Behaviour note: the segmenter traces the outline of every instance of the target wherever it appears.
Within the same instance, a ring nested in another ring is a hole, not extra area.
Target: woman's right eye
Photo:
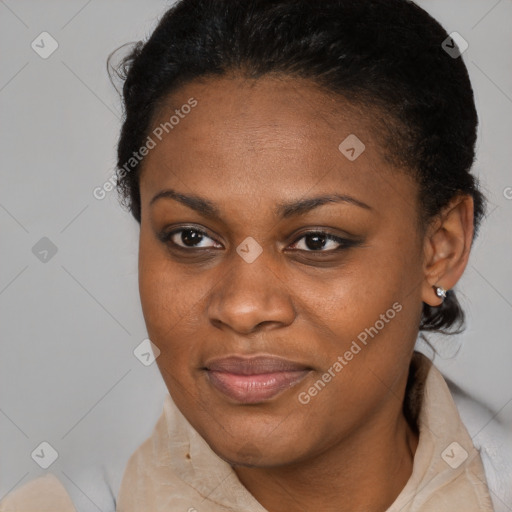
[[[221,248],[223,246],[207,235],[207,233],[197,228],[188,227],[173,230],[173,231],[162,233],[159,237],[161,241],[169,245],[172,245],[181,249],[198,249]]]

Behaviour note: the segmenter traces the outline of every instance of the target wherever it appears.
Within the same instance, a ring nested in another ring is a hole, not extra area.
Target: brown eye
[[[354,241],[342,238],[325,232],[316,231],[307,233],[302,236],[293,244],[292,248],[309,252],[328,252],[335,251],[354,245]]]
[[[207,233],[199,229],[190,227],[180,228],[164,234],[159,238],[165,243],[170,244],[183,249],[221,248],[222,246],[217,242],[207,235]]]

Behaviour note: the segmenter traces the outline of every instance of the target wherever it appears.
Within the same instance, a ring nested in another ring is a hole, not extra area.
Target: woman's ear
[[[424,280],[422,288],[422,301],[432,306],[439,306],[442,302],[442,298],[438,297],[434,287],[438,286],[448,290],[454,287],[465,270],[469,257],[474,231],[473,217],[474,213],[474,205],[472,196],[462,195],[452,200],[432,222],[427,229],[424,241]]]

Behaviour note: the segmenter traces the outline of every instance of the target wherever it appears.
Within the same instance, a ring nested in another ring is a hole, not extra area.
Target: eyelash
[[[319,230],[313,230],[301,234],[291,245],[295,245],[300,241],[308,236],[317,235],[325,236],[326,241],[333,241],[339,244],[339,248],[328,250],[316,250],[294,249],[295,250],[310,253],[334,253],[355,246],[358,242],[358,241],[340,237],[325,231]],[[195,250],[213,249],[210,247],[205,248],[195,247],[184,247],[172,241],[174,235],[189,231],[199,234],[212,240],[216,243],[218,243],[204,231],[198,228],[192,227],[181,227],[181,228],[173,230],[169,232],[162,232],[158,237],[160,241],[176,249],[189,252]]]

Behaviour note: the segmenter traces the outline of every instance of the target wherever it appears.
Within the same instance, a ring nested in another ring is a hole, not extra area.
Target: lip
[[[234,356],[211,360],[205,366],[209,383],[216,389],[229,398],[239,403],[248,404],[255,404],[269,400],[288,389],[292,388],[305,378],[312,368],[296,362],[273,356],[258,356],[254,357]]]

